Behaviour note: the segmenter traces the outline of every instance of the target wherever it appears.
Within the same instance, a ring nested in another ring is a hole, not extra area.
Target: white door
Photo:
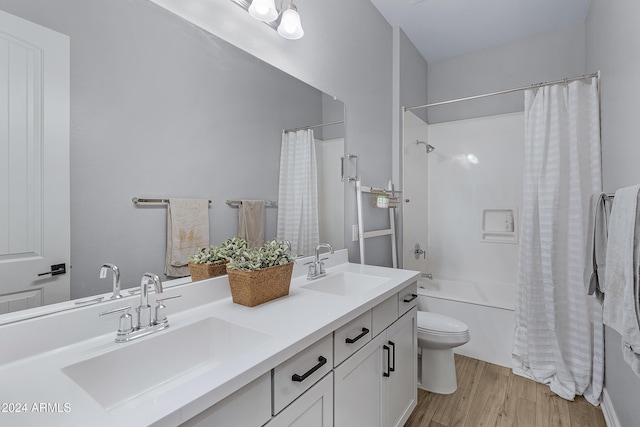
[[[52,271],[52,265],[64,264],[68,271],[70,254],[69,137],[69,37],[0,11],[0,100],[0,161],[0,314],[66,300],[70,297],[70,274],[40,274]]]

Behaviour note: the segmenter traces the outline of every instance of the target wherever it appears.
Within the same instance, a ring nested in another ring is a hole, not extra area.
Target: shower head
[[[429,153],[430,153],[435,150],[435,147],[430,144],[427,143],[423,141],[417,140],[416,141],[417,145],[424,144],[426,148],[426,152]]]

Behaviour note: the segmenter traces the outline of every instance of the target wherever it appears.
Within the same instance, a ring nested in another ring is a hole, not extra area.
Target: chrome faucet
[[[326,272],[324,268],[324,264],[320,258],[320,249],[324,247],[325,248],[329,249],[331,254],[334,254],[334,251],[331,245],[327,243],[321,243],[316,246],[315,253],[315,258],[314,262],[310,263],[308,271],[307,279],[312,280],[316,279],[320,277],[326,276]]]
[[[182,296],[178,295],[164,298],[157,297],[164,292],[162,282],[156,274],[150,273],[145,273],[141,279],[140,292],[140,304],[136,309],[136,320],[134,324],[131,314],[129,314],[130,306],[112,310],[106,312],[100,313],[100,316],[116,313],[122,313],[115,341],[118,343],[125,342],[168,328],[169,324],[165,312],[166,307],[164,301]],[[148,292],[150,284],[153,284],[155,290],[157,307],[156,305],[153,317],[151,307],[148,302]]]
[[[120,294],[121,287],[120,280],[120,270],[115,264],[105,263],[100,269],[100,273],[99,278],[106,278],[107,274],[107,271],[111,270],[113,278],[113,291],[111,299],[118,299],[123,297]]]
[[[140,304],[136,310],[137,316],[137,328],[146,328],[152,325],[151,312],[151,308],[148,302],[148,285],[153,283],[156,295],[163,293],[163,286],[161,280],[156,274],[150,273],[145,273],[141,279],[140,292],[141,293]]]

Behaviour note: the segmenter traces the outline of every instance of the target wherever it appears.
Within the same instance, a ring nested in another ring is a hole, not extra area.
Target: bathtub
[[[514,326],[515,286],[490,282],[473,282],[420,278],[418,282],[418,310],[429,311],[443,314],[461,320],[469,326],[470,341],[462,346],[455,348],[454,352],[466,356],[503,366],[511,367],[511,354]]]

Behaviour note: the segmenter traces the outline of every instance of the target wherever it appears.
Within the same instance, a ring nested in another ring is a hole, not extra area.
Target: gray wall
[[[583,24],[569,28],[543,34],[429,64],[428,75],[429,103],[459,98],[530,85],[534,83],[555,80],[585,74],[585,28]],[[523,110],[523,92],[519,92],[452,104],[428,109],[428,124],[514,112]]]
[[[219,0],[200,4],[198,11],[192,10],[181,0],[153,0],[158,3],[193,21],[231,43],[321,90],[344,101],[346,109],[345,143],[346,151],[360,154],[360,172],[365,185],[385,186],[392,173],[391,149],[392,129],[392,29],[369,0],[339,0],[305,1],[297,4],[305,32],[304,38],[294,42],[283,39],[269,27],[255,20],[231,1]],[[351,242],[351,225],[357,223],[356,198],[353,182],[345,185],[345,235],[350,261],[359,261],[359,250],[357,242]],[[391,265],[390,243],[382,242],[368,247],[366,259],[368,264]],[[369,219],[372,227],[377,227],[389,221],[369,208],[365,215]]]
[[[640,57],[638,53],[640,3],[629,1],[592,0],[586,26],[586,62],[588,71],[601,70],[601,123],[604,188],[605,192],[613,192],[622,187],[640,183],[640,168],[637,163],[640,158],[640,145],[638,138],[637,100],[640,99],[640,85],[637,80],[640,73]],[[621,426],[637,426],[640,422],[640,406],[637,399],[640,394],[640,380],[622,358],[621,345],[621,338],[614,330],[605,327],[605,387],[610,397]]]
[[[131,197],[194,197],[210,199],[211,243],[218,243],[237,233],[237,209],[226,206],[225,199],[277,199],[279,153],[282,129],[322,122],[322,93],[145,0],[29,0],[0,0],[0,9],[69,35],[71,39],[71,259],[72,299],[110,290],[110,281],[98,280],[98,268],[104,262],[113,262],[121,268],[124,287],[137,285],[145,270],[162,274],[166,239],[166,207],[136,207],[131,201]],[[275,237],[276,209],[267,209],[267,238]]]
[[[322,115],[323,123],[331,123],[344,120],[344,106],[341,102],[337,102],[330,96],[323,93],[322,100]],[[323,140],[329,140],[341,138],[344,138],[344,124],[337,124],[324,127],[316,128],[313,135],[318,139]]]

